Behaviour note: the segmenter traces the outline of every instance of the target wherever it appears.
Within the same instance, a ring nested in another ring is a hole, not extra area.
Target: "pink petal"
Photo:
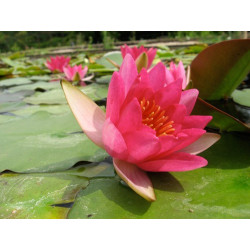
[[[158,64],[151,69],[148,75],[149,75],[149,78],[151,87],[155,92],[159,90],[164,87],[164,85],[166,82],[166,72],[165,68],[166,68],[162,62],[159,62]]]
[[[120,118],[118,123],[117,126],[118,127],[120,132],[123,133],[134,130],[142,123],[142,113],[141,108],[137,99],[135,97],[131,102],[127,104],[121,112],[120,114]]]
[[[119,119],[119,117],[120,109],[125,97],[124,83],[119,73],[118,72],[114,72],[114,73],[112,76],[108,91],[107,102],[106,116],[108,119],[109,117],[112,122],[112,123],[116,124]]]
[[[175,80],[174,75],[173,76],[172,72],[170,72],[166,67],[165,69],[166,79],[166,83],[165,84],[167,85],[171,83]]]
[[[150,48],[147,53],[148,57],[148,67],[149,69],[156,55],[157,49],[151,48]]]
[[[186,114],[186,107],[183,105],[179,104],[176,104],[169,106],[167,110],[166,115],[169,117],[169,121],[173,121],[178,124],[182,123],[183,120]]]
[[[116,127],[110,120],[109,117],[105,122],[103,128],[103,134],[102,136],[103,142],[105,146],[106,151],[113,157],[115,157],[121,159],[126,159],[127,157],[127,146],[122,135],[118,129]]]
[[[177,152],[170,155],[163,159],[152,161],[145,162],[141,163],[138,164],[139,167],[146,171],[157,172],[173,172],[188,171],[203,167],[207,165],[207,160],[199,156],[193,155],[186,153],[181,152]]]
[[[63,71],[66,77],[69,81],[72,81],[73,80],[73,76],[72,76],[70,68],[66,67],[65,68],[64,66]]]
[[[182,124],[183,128],[205,128],[207,124],[211,121],[213,117],[211,116],[203,116],[193,115],[191,116],[186,116],[183,121]]]
[[[140,169],[135,165],[127,162],[116,159],[113,160],[113,161],[115,169],[117,173],[129,186],[132,189],[138,194],[145,199],[151,202],[156,200],[153,187],[151,181],[145,172]]]
[[[103,148],[105,147],[102,141],[102,131],[105,120],[105,114],[101,108],[97,105],[77,88],[68,82],[62,79],[61,84],[64,92],[69,105],[74,115],[80,126],[86,135],[97,145]]]
[[[181,131],[182,132],[176,134],[176,138],[175,136],[164,136],[160,137],[161,149],[159,152],[158,157],[165,157],[179,150],[188,146],[193,143],[206,133],[206,131],[202,129],[193,128],[191,129],[185,129]]]
[[[179,152],[183,152],[193,154],[195,155],[200,153],[204,151],[208,148],[210,147],[219,140],[221,136],[219,134],[213,133],[206,133],[196,141],[190,145],[180,150]]]
[[[181,96],[180,103],[181,104],[185,105],[187,110],[187,115],[190,115],[192,111],[194,106],[199,93],[200,92],[196,89],[188,89],[190,90],[183,91]]]
[[[176,79],[178,78],[182,78],[183,80],[182,85],[182,89],[185,89],[187,85],[187,81],[186,76],[185,69],[181,60],[178,65],[177,71],[176,74]]]
[[[155,99],[157,103],[162,109],[166,109],[169,105],[176,104],[178,104],[181,96],[182,90],[182,80],[180,79],[176,80],[178,81],[173,82],[165,87],[161,89],[155,93]]]
[[[155,131],[143,125],[141,129],[124,134],[124,138],[128,148],[129,156],[129,161],[133,162],[144,161],[149,157],[156,154],[160,150],[161,146],[159,140],[159,138],[155,135]]]
[[[134,60],[130,54],[127,54],[124,59],[119,71],[124,82],[125,90],[125,96],[126,96],[128,92],[131,87],[131,86],[135,80],[138,74],[136,65]]]

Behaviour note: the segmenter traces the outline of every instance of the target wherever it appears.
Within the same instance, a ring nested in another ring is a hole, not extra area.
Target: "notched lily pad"
[[[63,173],[55,173],[47,174],[49,173],[37,174],[11,174],[7,173],[0,176],[0,218],[23,218],[27,219],[44,218],[48,219],[51,218],[55,219],[58,218],[66,218],[69,208],[61,206],[55,206],[55,205],[73,202],[77,193],[88,185],[88,181],[86,178]]]
[[[90,185],[79,193],[74,204],[69,213],[68,218],[156,218],[250,218],[250,203],[249,199],[250,185],[249,179],[250,167],[248,154],[249,150],[249,137],[241,134],[223,134],[221,140],[202,154],[208,161],[208,166],[203,168],[187,172],[157,173],[148,173],[153,183],[157,200],[152,203],[146,201],[121,182],[117,176],[112,178],[98,178],[90,181]]]
[[[59,89],[53,89],[53,90],[42,93],[36,93],[32,96],[25,98],[24,101],[31,104],[67,104],[67,102],[64,94],[61,88],[57,88]],[[96,100],[100,100],[107,97],[108,87],[109,86],[103,85],[99,85],[94,83],[84,87],[80,87],[81,91],[83,92],[93,100],[96,101]]]
[[[72,113],[68,112],[64,114],[53,115],[46,112],[37,112],[31,116],[2,124],[0,124],[0,146],[1,150],[0,157],[0,172],[7,170],[18,172],[42,172],[61,171],[69,168],[79,161],[84,161],[97,162],[102,160],[108,155],[105,151],[97,146],[87,138],[85,134],[81,133],[81,130]]]
[[[18,85],[23,85],[32,83],[32,81],[30,79],[21,77],[17,77],[19,78],[13,78],[2,80],[0,82],[0,87],[8,87]]]

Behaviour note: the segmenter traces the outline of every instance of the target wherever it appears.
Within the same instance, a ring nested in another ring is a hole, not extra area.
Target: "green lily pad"
[[[250,127],[246,124],[237,119],[229,114],[223,111],[208,103],[201,99],[198,99],[192,112],[192,114],[197,115],[211,115],[213,118],[209,124],[208,123],[208,127],[218,129],[221,131],[225,131],[229,132],[231,131],[248,132],[250,131]]]
[[[156,218],[250,218],[250,204],[249,197],[250,187],[249,176],[250,172],[249,153],[249,136],[243,136],[236,134],[223,134],[221,140],[201,155],[208,160],[208,166],[200,169],[186,172],[164,173],[150,173],[157,199],[154,203],[150,203],[139,196],[121,181],[117,176],[112,178],[99,178],[91,180],[89,186],[84,190],[79,193],[72,208],[69,213],[68,218]]]
[[[18,120],[18,117],[17,117],[13,115],[0,114],[0,124],[12,121]]]
[[[96,80],[97,83],[102,84],[106,84],[110,83],[111,79],[112,76],[110,75],[106,75],[104,76],[98,77]]]
[[[61,88],[60,83],[59,81],[53,82],[48,82],[38,81],[38,82],[31,84],[24,85],[12,87],[8,89],[9,94],[10,93],[13,93],[22,90],[50,90],[58,88]]]
[[[0,82],[0,87],[8,87],[18,85],[23,85],[32,83],[32,81],[30,79],[26,78],[18,77],[20,78],[13,78],[2,80]]]
[[[111,60],[116,63],[116,64],[121,65],[123,60],[121,53],[122,52],[116,51],[112,52],[109,52],[104,55],[104,56],[99,59],[96,60],[96,64],[97,63],[104,66],[105,67],[109,69],[117,69],[114,65],[107,60],[107,58]]]
[[[19,116],[26,117],[40,111],[45,111],[51,114],[60,114],[67,113],[71,112],[69,106],[65,104],[66,105],[28,105],[24,108],[15,111],[11,111],[11,113],[16,115]]]
[[[88,181],[86,178],[63,173],[44,173],[42,174],[4,174],[0,176],[0,218],[19,218],[32,219],[47,218],[45,219],[54,218],[52,219],[61,218],[61,219],[66,218],[70,207],[60,206],[60,204],[73,202],[77,193],[88,185]]]
[[[35,92],[32,90],[19,90],[18,92],[12,93],[8,93],[7,91],[0,93],[0,103],[14,102],[18,102],[22,101],[25,97],[30,96]]]
[[[193,83],[193,88],[197,88],[199,91],[199,96],[206,100],[217,100],[229,97],[238,85],[244,80],[245,76],[249,73],[250,69],[250,43],[248,39],[240,39],[238,40],[234,40],[224,41],[210,46],[201,52],[193,61],[191,65],[191,79]]]
[[[250,89],[245,89],[241,90],[236,90],[232,93],[232,97],[234,101],[235,102],[241,105],[245,106],[250,107]]]
[[[53,89],[53,90],[42,93],[37,93],[32,96],[25,98],[24,101],[25,102],[32,104],[67,104],[67,102],[64,94],[61,88],[57,88],[59,89]],[[94,101],[103,99],[103,98],[107,97],[108,87],[109,86],[104,85],[100,85],[93,83],[93,84],[85,86],[86,87],[80,87],[81,91],[85,93],[88,96]]]
[[[31,75],[30,80],[35,81],[47,81],[51,80],[51,77],[48,75],[34,75],[36,76],[32,76]]]
[[[0,68],[0,76],[11,75],[14,69],[12,68]]]
[[[42,68],[38,66],[32,65],[33,66],[25,67],[18,67],[17,70],[18,74],[23,75],[21,76],[37,75],[47,74],[51,72],[47,69],[42,69]]]
[[[87,138],[85,134],[81,133],[81,129],[73,116],[71,112],[55,115],[44,112],[38,112],[26,118],[20,118],[12,122],[6,122],[0,125],[0,146],[1,150],[0,157],[0,171],[9,170],[16,172],[44,172],[59,171],[67,169],[80,161],[84,161],[97,162],[102,160],[108,155],[105,151],[97,146]]]
[[[5,103],[0,103],[0,113],[9,112],[15,110],[17,110],[26,106],[27,106],[27,104],[23,102],[9,102]]]

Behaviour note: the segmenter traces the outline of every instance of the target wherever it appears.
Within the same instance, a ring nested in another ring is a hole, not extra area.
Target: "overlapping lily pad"
[[[32,104],[67,104],[64,94],[61,88],[57,88],[43,93],[37,93],[32,96],[29,97],[24,99],[25,102]],[[100,85],[93,83],[95,84],[88,85],[84,87],[80,87],[81,91],[88,95],[92,100],[97,101],[95,100],[100,100],[107,97],[108,86],[106,85]]]
[[[70,208],[66,206],[60,206],[60,204],[73,202],[78,191],[84,188],[88,185],[88,181],[86,178],[72,175],[65,173],[59,173],[27,174],[12,174],[8,173],[0,176],[0,218],[18,218],[35,219],[44,218],[48,219],[53,218],[53,219],[60,218],[62,219],[66,217]]]
[[[249,137],[242,136],[238,134],[223,134],[222,138],[219,142],[202,154],[209,162],[208,166],[197,170],[187,172],[165,173],[151,173],[150,176],[153,182],[157,199],[156,202],[150,203],[139,196],[123,183],[122,183],[118,177],[112,178],[100,178],[92,180],[87,188],[79,193],[73,206],[69,214],[68,218],[250,218],[250,203],[249,199],[250,185],[249,179],[250,169],[250,163],[247,161],[249,149]]]
[[[236,90],[232,93],[232,97],[235,102],[241,105],[248,107],[250,107],[250,89],[244,89],[242,90]]]
[[[7,87],[19,85],[29,84],[33,82],[30,79],[21,77],[16,77],[18,78],[13,78],[2,80],[0,82],[0,87]]]
[[[107,156],[106,152],[98,147],[89,140],[81,131],[71,112],[55,115],[44,112],[38,112],[26,118],[19,117],[19,119],[12,122],[6,122],[0,125],[0,146],[1,150],[0,157],[0,171],[9,170],[17,172],[48,172],[67,169],[69,168],[79,161],[87,161],[96,162],[102,160]]]

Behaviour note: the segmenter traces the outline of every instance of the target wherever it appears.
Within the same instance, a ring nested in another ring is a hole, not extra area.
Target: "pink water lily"
[[[76,65],[72,67],[69,65],[63,68],[63,72],[64,72],[67,79],[67,80],[72,81],[80,81],[81,85],[84,86],[86,85],[83,81],[85,75],[86,75],[88,68],[86,65],[83,69],[82,66],[83,65]]]
[[[63,72],[63,67],[67,66],[68,65],[71,58],[69,57],[59,56],[55,56],[57,57],[50,57],[50,62],[48,59],[45,64],[47,68],[48,68],[53,72],[57,72],[55,71],[62,72]]]
[[[156,199],[151,181],[146,172],[187,171],[202,167],[207,165],[207,160],[202,157],[195,155],[205,150],[216,142],[221,137],[217,134],[205,132],[204,128],[212,118],[211,116],[200,116],[190,115],[196,101],[198,94],[198,90],[194,89],[182,91],[182,77],[170,82],[166,76],[166,67],[160,62],[148,72],[144,67],[138,75],[136,64],[131,55],[126,55],[119,71],[114,73],[110,82],[107,100],[107,107],[106,114],[91,100],[75,87],[68,83],[62,80],[62,86],[71,109],[82,129],[86,134],[94,143],[103,148],[112,156],[115,169],[118,175],[136,192],[148,201],[153,201]]]
[[[170,63],[170,67],[168,70],[166,67],[166,78],[167,82],[171,82],[176,80],[180,78],[182,79],[182,89],[184,90],[186,87],[188,83],[187,80],[184,67],[182,62],[181,60],[177,66],[172,62]]]
[[[147,63],[146,68],[149,69],[155,57],[157,50],[157,49],[152,48],[148,49],[144,48],[143,44],[140,48],[139,46],[139,48],[135,46],[134,47],[130,47],[125,44],[125,45],[120,47],[121,49],[122,56],[124,59],[126,55],[129,54],[132,56],[135,61],[138,60],[140,55],[144,53],[147,55]]]

